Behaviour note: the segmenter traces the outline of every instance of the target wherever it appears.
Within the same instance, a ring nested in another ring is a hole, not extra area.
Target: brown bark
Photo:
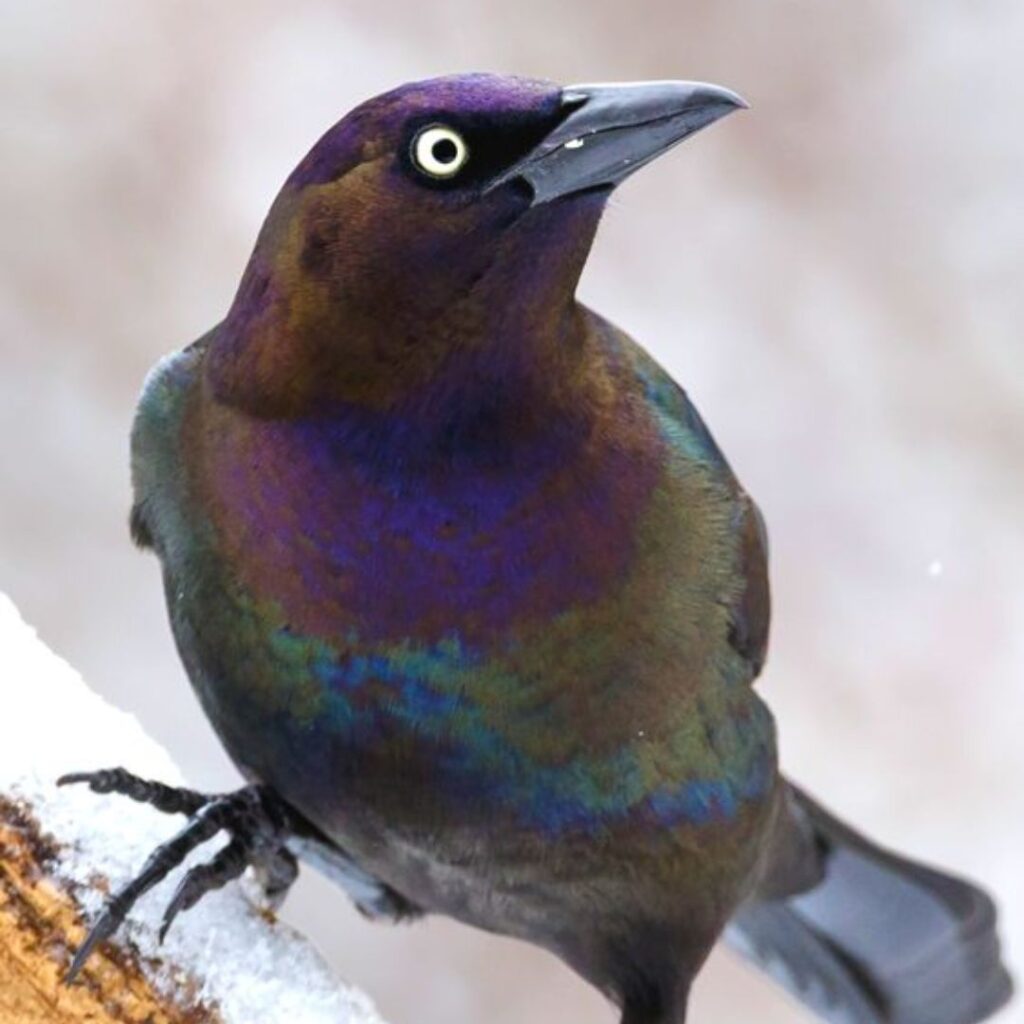
[[[184,974],[176,981],[174,998],[158,993],[143,975],[139,957],[125,944],[104,943],[91,957],[75,985],[68,987],[61,981],[71,955],[84,936],[84,919],[72,887],[58,881],[51,870],[56,861],[59,838],[42,834],[30,810],[0,795],[0,1023],[11,1024],[218,1024],[220,1018],[214,1009],[201,1005],[195,997],[195,987]]]

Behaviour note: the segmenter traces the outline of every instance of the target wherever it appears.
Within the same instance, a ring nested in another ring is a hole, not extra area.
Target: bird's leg
[[[679,975],[672,977],[671,970],[677,965],[673,956],[662,966],[670,971],[668,976],[662,975],[665,980],[659,982],[657,974],[645,980],[639,975],[634,975],[624,994],[620,1024],[685,1024],[689,997],[690,980],[693,968],[687,965],[683,956],[678,959]],[[703,956],[699,956],[697,963],[703,962]]]
[[[672,1009],[652,1009],[651,1007],[626,1004],[620,1020],[620,1024],[685,1024],[686,1014],[686,1005]]]
[[[311,831],[304,834],[295,834],[287,841],[288,848],[298,859],[314,868],[345,891],[361,913],[371,920],[406,921],[423,915],[423,910],[407,898],[369,873],[358,864],[339,846]]]
[[[70,985],[97,944],[114,933],[138,899],[170,873],[194,849],[220,832],[227,832],[231,841],[208,862],[189,870],[167,907],[160,932],[161,940],[177,914],[193,906],[208,892],[221,887],[252,864],[263,880],[270,900],[279,903],[298,873],[297,861],[284,843],[303,827],[298,817],[267,787],[252,784],[227,795],[203,795],[190,790],[178,790],[140,779],[119,768],[91,773],[76,773],[62,777],[57,784],[85,783],[98,793],[116,792],[171,813],[180,812],[190,816],[185,827],[151,854],[138,875],[110,897],[72,961],[66,980]]]
[[[252,859],[254,873],[269,907],[274,910],[279,909],[299,874],[299,866],[296,858],[286,846],[282,845],[272,850],[265,856],[256,852]]]

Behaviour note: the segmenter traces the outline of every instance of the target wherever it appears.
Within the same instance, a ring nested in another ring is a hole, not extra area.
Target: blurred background
[[[170,0],[0,0],[0,582],[32,624],[112,702],[134,712],[202,788],[232,787],[237,779],[195,703],[171,645],[155,563],[128,544],[127,434],[143,374],[160,355],[195,338],[225,313],[263,215],[283,178],[323,130],[361,99],[406,80],[462,69],[510,71],[562,80],[700,77],[740,90],[753,105],[647,169],[623,188],[606,218],[582,286],[583,298],[638,336],[687,387],[770,524],[776,609],[771,659],[760,686],[778,715],[787,771],[882,841],[985,880],[1001,901],[1010,964],[1024,975],[1024,532],[1024,74],[1024,6],[1017,0],[768,0],[658,0],[281,2]],[[546,954],[439,920],[398,929],[364,923],[336,890],[306,871],[285,913],[317,942],[342,975],[368,990],[393,1024],[613,1021],[603,1001]],[[810,1018],[724,952],[697,981],[692,1018],[721,1024],[797,1024]]]

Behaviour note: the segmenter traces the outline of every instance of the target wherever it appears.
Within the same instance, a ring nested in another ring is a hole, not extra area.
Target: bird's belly
[[[695,830],[728,844],[736,829],[745,832],[771,791],[776,767],[771,717],[743,679],[728,680],[724,672],[696,684],[675,644],[636,643],[641,626],[625,605],[610,608],[604,633],[567,618],[559,627],[509,629],[501,644],[479,649],[460,643],[455,622],[449,639],[424,645],[406,637],[391,643],[364,643],[353,633],[330,642],[297,633],[254,599],[222,580],[178,602],[176,630],[193,681],[230,754],[250,777],[267,782],[341,844],[371,861],[374,871],[425,891],[437,886],[436,902],[479,898],[494,886],[474,887],[469,881],[484,861],[507,881],[529,865],[547,875],[545,851],[554,846],[607,847],[612,836],[643,837],[652,851],[666,836],[671,849],[684,848]],[[478,913],[448,905],[445,910],[467,918]]]
[[[553,660],[550,677],[526,674],[525,661],[490,659],[453,645],[422,649],[402,644],[349,654],[265,625],[246,603],[236,609],[226,637],[214,639],[215,655],[197,647],[193,680],[229,753],[250,778],[268,783],[377,877],[422,906],[501,933],[537,937],[540,915],[562,901],[577,920],[592,905],[624,906],[632,899],[639,914],[657,912],[658,894],[671,886],[680,913],[709,913],[727,904],[750,870],[774,791],[776,772],[773,727],[768,713],[750,688],[741,684],[679,702],[686,710],[630,695],[644,689],[642,674],[624,692],[609,678],[592,687],[544,685],[544,678],[564,679]],[[593,655],[592,643],[559,645],[565,661],[581,664]],[[621,653],[622,664],[640,665],[632,654]]]

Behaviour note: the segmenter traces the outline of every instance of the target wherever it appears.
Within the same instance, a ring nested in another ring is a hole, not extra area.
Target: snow
[[[54,874],[87,887],[80,899],[91,916],[101,904],[102,896],[88,883],[101,873],[116,887],[131,879],[154,847],[183,826],[182,816],[168,816],[119,796],[97,796],[84,787],[57,788],[54,781],[65,772],[117,766],[172,785],[185,781],[167,753],[145,734],[135,718],[112,707],[88,689],[76,671],[39,640],[8,598],[0,592],[0,690],[5,726],[0,744],[0,792],[27,802],[43,829],[64,844]],[[198,987],[201,1001],[216,1005],[225,1024],[280,1021],[289,1024],[380,1024],[381,1019],[366,996],[340,983],[314,948],[294,931],[259,914],[242,885],[234,884],[208,896],[176,920],[162,947],[157,944],[160,916],[184,870],[198,860],[207,859],[224,840],[216,837],[138,903],[118,936],[130,939],[141,955],[144,972],[159,991],[172,992],[181,986],[183,970]],[[160,962],[163,953],[174,969]]]

